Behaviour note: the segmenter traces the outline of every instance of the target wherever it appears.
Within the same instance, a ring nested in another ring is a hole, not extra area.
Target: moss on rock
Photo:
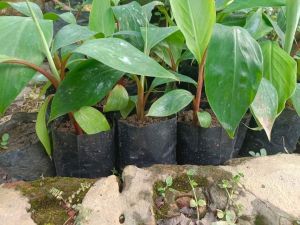
[[[32,219],[39,225],[62,225],[68,218],[67,212],[65,210],[61,205],[60,207],[60,202],[48,192],[53,188],[56,188],[63,192],[63,197],[67,198],[79,189],[82,183],[88,183],[92,184],[96,181],[91,179],[87,179],[67,178],[56,177],[54,178],[47,178],[31,182],[19,184],[16,188],[21,191],[22,194],[28,198],[31,205],[30,211],[32,215]],[[78,196],[78,203],[81,203],[85,195],[88,190],[87,190]]]

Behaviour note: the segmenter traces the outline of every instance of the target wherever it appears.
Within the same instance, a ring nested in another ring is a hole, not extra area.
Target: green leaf
[[[31,14],[25,1],[23,2],[15,2],[17,3],[11,2],[0,2],[0,9],[2,9],[6,8],[10,6],[11,7],[22,14],[26,16],[31,17]],[[32,9],[37,17],[37,18],[41,19],[43,18],[43,14],[40,8],[36,3],[30,2],[29,3]]]
[[[210,0],[185,0],[187,1],[170,0],[171,7],[176,21],[179,28],[182,32],[185,37],[187,45],[190,50],[194,55],[198,62],[201,62],[202,59],[210,40],[213,30],[213,26],[216,20],[215,2]]]
[[[43,62],[44,58],[43,49],[40,38],[35,25],[31,18],[9,16],[9,17],[2,16],[0,19],[0,55],[6,55],[14,58],[18,58],[29,61],[32,63],[39,65]],[[0,64],[1,77],[0,82],[0,116],[13,101],[32,78],[36,72],[23,66]],[[52,21],[39,20],[46,37],[49,44],[52,39],[53,26]]]
[[[247,18],[247,20],[246,24],[244,28],[257,40],[263,37],[272,31],[273,29],[269,22],[263,16],[263,9],[261,8],[257,10],[257,11]]]
[[[57,14],[53,12],[49,12],[49,13],[44,14],[43,18],[46,19],[55,21],[59,19],[61,19],[66,22],[70,24],[76,24],[76,19],[74,15],[72,14],[74,13],[68,12],[60,14]]]
[[[173,63],[175,63],[175,66],[178,67],[182,54],[182,52],[185,46],[185,39],[181,31],[177,31],[166,39],[166,40],[156,46],[153,50],[154,53],[163,60],[166,64],[170,66],[170,68],[176,69],[178,68],[173,68]],[[193,59],[193,56],[191,52],[192,57]]]
[[[74,51],[86,55],[95,59],[115,69],[131,74],[135,74],[144,76],[157,77],[168,78],[172,79],[177,80],[176,76],[170,72],[166,70],[161,66],[153,59],[147,56],[141,52],[133,46],[127,42],[123,40],[115,38],[105,38],[103,39],[93,40],[85,42],[85,43]]]
[[[295,109],[299,116],[300,116],[300,84],[298,83],[296,87],[296,91],[295,92],[291,98],[293,105]]]
[[[75,112],[74,113],[74,117],[76,121],[79,125],[84,131],[86,133],[90,135],[110,130],[110,126],[107,120],[103,114],[99,111],[96,109],[92,107],[82,107],[81,109]]]
[[[48,96],[45,100],[45,101],[40,108],[37,116],[36,127],[35,126],[37,136],[44,147],[46,151],[46,152],[51,159],[52,155],[52,151],[50,138],[47,127],[46,116],[49,103],[52,97]]]
[[[152,12],[156,6],[163,6],[164,4],[162,2],[158,1],[151,1],[153,2],[149,2],[149,3],[142,6],[142,7],[144,14],[145,15],[146,15],[148,21],[150,21],[152,17]]]
[[[271,82],[264,78],[263,78],[260,84],[258,91],[254,100],[251,106],[252,113],[253,113],[255,117],[262,126],[264,129],[267,135],[269,140],[271,141],[271,133],[273,125],[277,117],[278,103],[278,97],[277,92],[275,88],[272,84]]]
[[[206,206],[206,201],[202,199],[199,199],[197,203],[197,205],[201,207]]]
[[[127,107],[129,101],[129,97],[127,92],[123,85],[116,85],[112,91],[110,93],[107,99],[107,101],[105,105],[104,106],[104,112],[120,111],[121,110]]]
[[[165,181],[165,182],[168,187],[172,186],[173,182],[173,178],[170,176],[168,176]]]
[[[174,82],[174,80],[165,78],[155,78],[152,82],[150,88],[148,89],[152,90],[157,87],[161,85],[166,84],[172,82]],[[198,83],[193,80],[193,79],[188,76],[176,73],[174,73],[178,79],[179,81],[177,82],[183,83],[181,82],[186,83],[192,84],[196,86],[197,84]]]
[[[120,112],[123,119],[124,117],[124,119],[128,117],[128,116],[133,110],[136,106],[137,98],[137,96],[130,96],[128,103],[128,105],[124,108],[120,110]]]
[[[263,60],[261,50],[259,45],[245,29],[237,27],[229,27],[217,24],[215,27],[213,38],[208,49],[208,53],[206,67],[205,84],[207,97],[213,111],[222,125],[228,133],[230,137],[233,137],[236,129],[239,125],[241,120],[250,106],[254,99],[262,77],[262,64]]]
[[[278,108],[277,113],[279,114],[284,110],[286,101],[292,96],[294,92],[296,87],[297,73],[297,64],[292,57],[279,47],[279,45],[275,42],[268,41],[261,44],[261,46],[264,58],[264,69],[263,74],[265,78],[271,82],[277,91],[278,95]]]
[[[285,6],[286,2],[286,0],[234,0],[232,3],[227,6],[223,12],[226,13],[230,13],[238,10],[251,8],[266,7]]]
[[[55,37],[53,45],[52,52],[56,52],[59,49],[66,46],[76,43],[76,42],[86,40],[94,36],[96,33],[90,30],[86,27],[75,24],[70,24],[63,27],[63,28],[59,30]]]
[[[191,103],[194,97],[191,93],[185,90],[179,89],[171,91],[164,95],[152,104],[147,115],[147,116],[158,117],[166,117],[175,114],[184,108]]]
[[[92,8],[89,19],[89,28],[93,31],[97,32],[98,33],[103,33],[106,37],[109,36],[114,33],[115,27],[115,22],[113,12],[111,7],[110,0],[97,0],[92,2]]]
[[[10,136],[8,133],[4,133],[2,136],[2,141],[8,143]]]
[[[130,3],[123,5],[113,7],[113,11],[117,20],[118,20],[119,28],[120,31],[135,31],[140,33],[140,27],[145,27],[148,23],[147,18],[142,7],[138,2],[134,1]],[[144,44],[143,40],[141,36],[131,36],[125,39],[136,47],[141,50],[143,50],[144,46]]]
[[[91,59],[81,63],[68,73],[66,77],[62,82],[57,91],[52,102],[51,113],[50,119],[52,120],[60,116],[70,112],[78,110],[84,106],[90,106],[94,105],[103,99],[107,95],[120,79],[124,73],[113,69],[105,65],[94,60]]]
[[[170,27],[158,27],[152,26],[150,27],[141,27],[141,33],[145,43],[145,50],[144,50],[147,55],[149,55],[152,48],[154,47],[162,41],[173,34],[178,31],[178,28],[176,26]]]
[[[193,176],[196,175],[196,171],[193,169],[189,169],[187,172],[188,177],[189,176]]]
[[[212,119],[211,115],[207,112],[203,111],[204,112],[197,112],[197,115],[200,126],[204,128],[208,128],[210,127],[212,123]]]
[[[197,206],[197,204],[195,200],[193,199],[191,199],[190,202],[190,207],[192,208],[196,208]]]
[[[286,27],[285,38],[284,49],[289,55],[291,52],[292,48],[295,37],[295,34],[299,23],[300,15],[300,0],[286,0]]]

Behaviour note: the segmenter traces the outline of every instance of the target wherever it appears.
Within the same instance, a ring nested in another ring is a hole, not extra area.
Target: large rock
[[[223,176],[228,177],[228,172],[234,174],[240,172],[245,175],[242,181],[244,187],[243,193],[238,200],[244,207],[244,217],[249,219],[243,224],[256,224],[253,222],[259,218],[264,221],[264,225],[292,225],[296,220],[300,218],[300,155],[277,155],[271,157],[255,158],[243,160],[234,160],[228,166],[218,167],[194,167],[202,176],[217,181]],[[129,165],[123,172],[123,186],[119,184],[117,177],[113,176],[99,180],[91,190],[87,194],[83,202],[83,207],[89,209],[90,213],[85,215],[87,220],[85,224],[90,225],[102,224],[113,225],[125,224],[126,225],[156,225],[154,212],[153,191],[153,186],[156,181],[163,180],[170,175],[174,177],[179,176],[187,170],[190,166],[156,166],[145,169],[140,169]]]
[[[28,199],[27,199],[18,192],[13,189],[7,188],[3,188],[3,186],[0,186],[0,225],[31,225],[35,225],[35,224],[31,218],[31,214],[26,211],[30,209],[30,204],[28,203]]]

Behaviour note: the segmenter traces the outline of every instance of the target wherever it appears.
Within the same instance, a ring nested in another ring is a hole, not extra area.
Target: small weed
[[[263,148],[259,150],[261,151],[259,152],[250,151],[249,154],[254,157],[260,157],[267,156],[267,152],[266,149]]]
[[[219,221],[212,224],[214,225],[235,225],[238,219],[242,214],[243,206],[239,204],[236,203],[237,197],[238,199],[239,192],[238,190],[240,186],[240,179],[245,176],[241,173],[238,173],[238,174],[234,176],[229,180],[224,179],[220,185],[219,183],[219,187],[225,191],[227,195],[228,201],[228,203],[225,210],[223,211],[218,209],[217,212],[217,217],[222,221]]]
[[[190,186],[191,186],[194,198],[195,199],[191,199],[190,203],[190,207],[192,208],[196,208],[197,212],[197,218],[198,222],[200,220],[199,207],[207,206],[206,205],[206,201],[202,199],[198,198],[197,194],[196,193],[195,189],[198,185],[198,183],[192,178],[194,177],[196,173],[194,169],[193,171],[192,169],[187,171],[187,174]]]
[[[91,183],[81,183],[79,189],[66,198],[63,197],[64,192],[54,187],[49,191],[51,195],[57,199],[62,207],[65,209],[69,217],[67,221],[63,224],[71,224],[80,225],[85,219],[88,212],[83,209],[81,204],[79,204],[79,200],[80,201],[78,197],[81,193],[85,191],[91,187]],[[79,212],[81,212],[81,216],[78,216]]]
[[[167,190],[173,191],[174,189],[171,188],[172,184],[173,186],[173,178],[170,176],[168,176],[165,181],[165,186],[163,187],[159,187],[157,190],[162,197],[165,197],[165,194]]]
[[[8,147],[10,137],[8,133],[4,133],[1,138],[0,148],[5,149],[9,148]]]

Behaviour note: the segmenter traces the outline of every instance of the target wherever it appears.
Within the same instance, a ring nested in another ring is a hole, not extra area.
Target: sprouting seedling
[[[10,137],[8,133],[4,133],[1,138],[0,148],[1,147],[3,149],[7,149],[8,148],[9,140]]]
[[[197,212],[197,218],[198,222],[200,220],[199,207],[207,206],[206,205],[206,201],[202,199],[198,198],[197,194],[196,193],[195,189],[198,185],[198,183],[192,178],[195,176],[196,172],[195,170],[191,169],[187,171],[187,175],[189,182],[190,186],[191,186],[194,198],[190,200],[190,207],[192,208],[196,208]]]
[[[165,181],[165,185],[164,187],[160,187],[157,189],[159,193],[162,197],[165,197],[167,189],[168,190],[172,191],[174,190],[170,187],[173,185],[173,178],[170,176],[168,176]]]
[[[224,179],[219,185],[220,188],[225,190],[226,193],[228,198],[228,203],[225,210],[224,211],[220,210],[217,210],[217,218],[227,222],[228,225],[232,225],[236,224],[238,217],[242,215],[243,206],[239,204],[235,203],[239,193],[238,189],[240,185],[240,181],[244,176],[245,175],[241,173],[237,173],[239,174],[232,176],[231,180]]]
[[[260,149],[260,152],[258,152],[250,151],[249,154],[254,157],[260,157],[267,156],[267,150],[264,148]]]

